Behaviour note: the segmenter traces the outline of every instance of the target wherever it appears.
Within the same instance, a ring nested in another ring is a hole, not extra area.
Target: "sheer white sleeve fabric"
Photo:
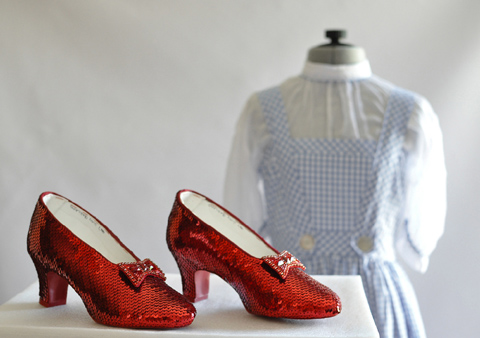
[[[429,257],[435,248],[438,240],[443,233],[447,205],[446,188],[446,172],[443,148],[443,138],[437,117],[428,101],[420,97],[416,104],[415,111],[410,121],[407,137],[411,142],[408,151],[406,179],[406,187],[407,201],[404,213],[405,223],[398,228],[396,244],[397,251],[408,265],[414,269],[423,273],[428,269]]]
[[[263,116],[256,95],[252,95],[248,101],[237,123],[235,134],[233,140],[227,167],[224,189],[224,206],[252,228],[258,231],[265,219],[262,183],[261,179],[258,173],[258,168],[263,155],[263,151],[270,140],[270,136]]]
[[[408,196],[404,214],[405,224],[398,230],[396,245],[398,252],[409,266],[424,273],[428,265],[428,259],[443,231],[446,206],[446,174],[444,161],[442,136],[438,120],[429,103],[419,96],[409,123],[404,145],[407,155],[406,187]],[[362,81],[317,81],[309,77],[310,73],[287,80],[280,86],[284,100],[292,137],[371,139],[377,139],[381,129],[383,118],[389,95],[393,85],[374,76]],[[253,229],[258,230],[266,218],[262,181],[258,171],[263,152],[271,139],[256,95],[251,95],[238,121],[228,163],[224,191],[224,205]]]

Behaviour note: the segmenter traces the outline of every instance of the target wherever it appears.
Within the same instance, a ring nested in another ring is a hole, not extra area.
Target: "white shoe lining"
[[[208,201],[202,196],[190,191],[185,191],[180,194],[180,198],[183,204],[195,215],[204,222],[212,227],[230,240],[243,250],[252,256],[259,258],[271,255],[276,255],[276,252],[266,245],[257,235],[215,204]]]
[[[137,260],[123,247],[110,234],[94,217],[84,210],[71,203],[63,197],[53,194],[49,194],[43,197],[43,201],[52,214],[66,227],[75,234],[75,235],[110,261],[115,264],[123,262],[134,262]]]

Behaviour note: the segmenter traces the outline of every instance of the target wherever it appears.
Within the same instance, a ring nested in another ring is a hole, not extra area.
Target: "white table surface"
[[[0,307],[0,337],[136,337],[243,337],[333,337],[378,338],[379,336],[369,309],[360,276],[313,276],[318,280],[332,289],[341,297],[343,308],[342,313],[333,318],[306,320],[272,319],[249,314],[244,308],[236,292],[227,284],[217,276],[211,275],[209,299],[194,304],[198,313],[193,323],[185,328],[166,330],[125,329],[106,326],[94,322],[88,314],[79,296],[69,287],[67,305],[49,308],[45,308],[38,303],[38,281],[33,284]],[[180,275],[175,274],[167,274],[167,283],[176,290],[181,291]]]

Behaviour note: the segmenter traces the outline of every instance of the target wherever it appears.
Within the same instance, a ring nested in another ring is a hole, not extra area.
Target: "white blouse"
[[[351,65],[334,65],[306,62],[302,73],[283,82],[280,87],[286,110],[291,134],[295,138],[360,139],[376,140],[379,136],[390,92],[394,85],[372,74],[369,62],[365,61]],[[400,229],[396,239],[396,250],[413,269],[423,272],[427,270],[430,255],[443,232],[446,209],[446,174],[442,135],[437,117],[427,99],[419,96],[408,124],[408,129],[403,146],[407,153],[407,167],[406,178],[407,202],[404,212],[404,217],[408,222],[409,233]],[[262,181],[258,171],[264,150],[271,140],[257,97],[254,93],[249,99],[238,121],[227,168],[224,192],[224,205],[252,228],[258,230],[266,218]],[[408,241],[412,241],[421,252],[412,248]]]

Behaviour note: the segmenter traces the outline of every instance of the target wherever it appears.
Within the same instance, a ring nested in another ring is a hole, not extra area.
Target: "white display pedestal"
[[[249,314],[244,308],[236,292],[227,284],[217,276],[211,275],[209,299],[194,304],[197,309],[197,315],[192,325],[181,329],[161,330],[125,329],[106,326],[94,322],[88,314],[79,296],[70,287],[66,305],[46,309],[38,303],[38,282],[35,283],[0,307],[0,337],[112,337],[231,337],[297,337],[340,337],[363,338],[378,338],[379,336],[367,303],[360,276],[313,276],[318,280],[332,289],[341,297],[343,308],[342,313],[333,318],[309,320],[272,319]],[[180,276],[175,274],[167,274],[167,283],[178,291],[182,290]]]

